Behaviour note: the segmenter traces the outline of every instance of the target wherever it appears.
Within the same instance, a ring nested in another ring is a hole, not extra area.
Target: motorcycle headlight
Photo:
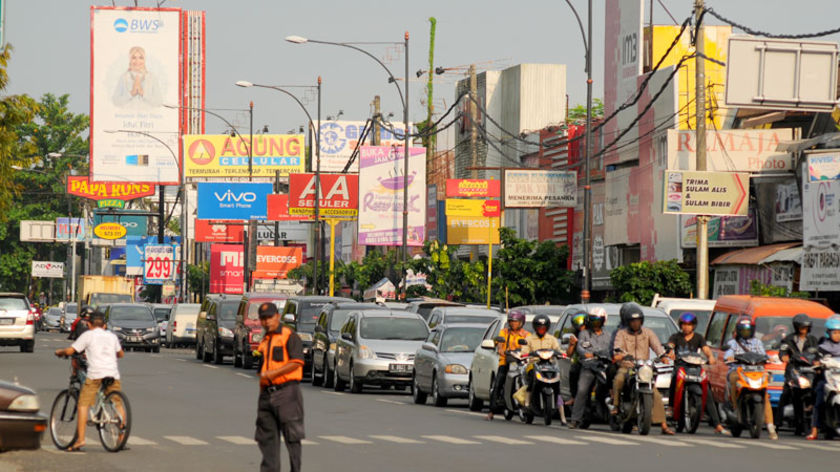
[[[760,389],[762,385],[763,381],[763,379],[759,378],[748,378],[748,382],[751,389]]]
[[[329,350],[334,351],[336,350],[336,343],[334,342],[329,344]]]
[[[459,374],[464,375],[468,374],[468,369],[462,365],[456,364],[450,364],[445,367],[445,373],[452,374]]]
[[[554,357],[554,352],[545,350],[546,351],[540,350],[542,351],[538,351],[538,355],[541,360],[550,360]]]
[[[219,326],[218,331],[219,336],[224,337],[233,337],[233,332],[229,329],[224,327],[220,327]]]
[[[303,341],[312,341],[313,339],[313,337],[311,333],[307,333],[299,332],[298,333],[299,338]]]
[[[653,378],[653,370],[651,366],[647,365],[643,365],[638,369],[637,373],[639,381],[645,383],[650,383]]]
[[[377,358],[375,353],[372,349],[365,345],[361,345],[359,348],[358,357],[360,359],[373,359]]]
[[[811,383],[810,381],[807,377],[801,376],[799,378],[799,387],[802,389],[807,389],[811,388]]]

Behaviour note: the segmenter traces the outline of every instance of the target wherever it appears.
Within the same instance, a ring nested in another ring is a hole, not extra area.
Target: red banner
[[[146,183],[106,182],[90,182],[88,176],[68,176],[67,185],[67,193],[73,195],[94,200],[114,199],[126,201],[155,194],[155,185]]]
[[[501,186],[499,180],[473,179],[446,179],[446,197],[470,197],[493,198],[501,196]]]
[[[359,178],[357,174],[322,174],[320,176],[320,188],[319,214],[323,217],[358,217],[359,185]],[[315,174],[291,174],[289,180],[289,212],[293,215],[314,215],[315,197]]]
[[[482,216],[487,217],[501,217],[501,202],[498,200],[486,200],[482,205]]]
[[[196,242],[226,243],[240,243],[244,241],[244,224],[227,224],[236,222],[224,221],[219,221],[203,220],[195,219],[195,238]]]
[[[297,221],[314,219],[312,217],[301,215],[290,215],[288,202],[289,200],[289,196],[284,194],[269,194],[267,197],[267,221]]]
[[[242,294],[244,281],[244,262],[243,245],[237,244],[213,244],[211,247],[210,270],[210,293]]]
[[[286,279],[288,271],[300,266],[302,262],[302,250],[298,247],[291,247],[257,246],[256,269],[252,274],[254,279]]]

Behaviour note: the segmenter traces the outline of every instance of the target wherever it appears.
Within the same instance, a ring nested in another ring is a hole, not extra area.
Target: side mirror
[[[569,345],[571,341],[571,339],[573,335],[572,333],[566,333],[562,335],[561,342],[562,345]]]
[[[353,339],[353,337],[351,333],[348,333],[346,332],[341,334],[341,338],[344,340],[348,341],[352,341]]]
[[[518,345],[521,346],[525,346],[529,343],[524,339],[520,338],[518,341]]]
[[[209,321],[215,321],[216,317],[216,316],[212,314],[208,314],[204,316],[206,316],[206,320]]]
[[[283,322],[288,323],[293,323],[295,322],[295,318],[294,314],[288,313],[289,314],[284,314],[282,318]]]
[[[437,352],[438,350],[437,346],[432,343],[428,342],[422,344],[422,349],[428,351]]]
[[[483,349],[493,350],[495,348],[495,344],[494,340],[488,339],[481,341],[480,347]]]
[[[494,342],[497,343],[503,343],[505,342],[505,338],[501,336],[498,336],[494,338]]]

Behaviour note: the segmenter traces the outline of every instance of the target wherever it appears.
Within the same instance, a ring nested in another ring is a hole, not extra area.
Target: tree
[[[764,284],[757,280],[750,280],[750,294],[759,296],[800,298],[805,299],[810,298],[810,293],[805,291],[791,291],[784,287]]]
[[[576,106],[570,110],[568,120],[577,123],[584,122],[586,118],[586,104],[582,104]],[[602,100],[597,98],[593,98],[592,115],[592,120],[604,118],[604,106]]]
[[[309,262],[289,271],[287,274],[288,279],[301,281],[305,279],[307,286],[311,286],[314,276],[314,260],[310,260]],[[329,288],[329,266],[326,264],[319,264],[318,271],[318,286],[320,291],[327,292]],[[345,265],[340,259],[335,259],[335,286],[340,288]]]
[[[655,294],[668,297],[689,297],[692,287],[689,274],[682,269],[675,260],[650,262],[644,261],[613,269],[610,274],[612,285],[619,294],[619,302],[635,301],[643,305],[650,305]]]
[[[209,293],[210,265],[209,261],[204,261],[197,264],[189,264],[187,267],[187,274],[190,291],[200,299],[204,294]]]

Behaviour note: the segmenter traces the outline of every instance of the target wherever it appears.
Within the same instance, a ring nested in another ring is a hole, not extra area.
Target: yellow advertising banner
[[[719,215],[726,216],[746,216],[749,205],[749,173],[724,172],[682,171],[665,170],[663,213],[672,214]]]
[[[473,217],[451,216],[447,215],[447,244],[457,245],[480,244],[484,245],[489,244],[500,244],[499,234],[500,218]],[[478,202],[483,203],[483,200],[475,200]]]
[[[483,208],[486,200],[468,199],[456,199],[450,198],[445,200],[445,215],[450,216],[478,217],[483,216]]]
[[[304,172],[304,159],[305,145],[303,135],[276,135],[262,134],[253,136],[252,159],[249,159],[250,136],[240,136],[221,135],[187,135],[183,136],[185,170],[185,178],[196,180],[215,178],[249,178],[249,161],[251,165],[250,175],[254,177],[274,177],[277,170],[282,176]]]

